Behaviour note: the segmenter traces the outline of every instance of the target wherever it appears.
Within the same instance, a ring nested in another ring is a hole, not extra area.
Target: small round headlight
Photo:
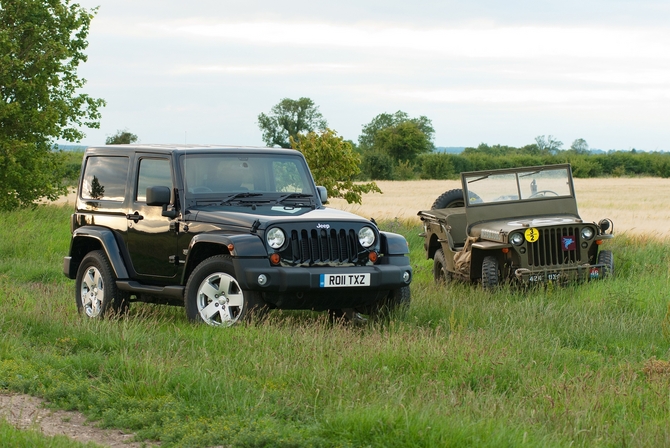
[[[592,228],[588,227],[584,227],[581,232],[581,235],[582,239],[587,240],[591,239],[594,235],[594,232]]]
[[[372,228],[365,226],[360,229],[358,233],[359,241],[363,247],[367,248],[373,245],[375,241],[375,234]]]
[[[523,244],[524,238],[522,234],[518,233],[515,233],[510,236],[509,240],[512,244],[516,246],[521,246],[519,245]]]
[[[274,249],[279,249],[284,245],[286,238],[285,233],[281,229],[277,228],[273,228],[267,232],[267,242],[270,247]]]

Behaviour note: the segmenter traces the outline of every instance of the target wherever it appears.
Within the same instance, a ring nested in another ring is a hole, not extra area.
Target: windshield
[[[183,157],[182,162],[183,176],[187,194],[192,197],[213,198],[250,198],[254,199],[263,196],[280,197],[292,193],[312,196],[314,194],[310,174],[302,158],[291,156],[283,156],[256,154],[188,154]],[[234,194],[236,193],[251,193],[249,194]],[[300,197],[305,197],[300,195],[294,195]]]
[[[499,202],[572,196],[568,168],[559,169],[537,169],[512,173],[495,174],[485,175],[481,173],[475,173],[465,177],[465,184],[468,191],[469,205]]]

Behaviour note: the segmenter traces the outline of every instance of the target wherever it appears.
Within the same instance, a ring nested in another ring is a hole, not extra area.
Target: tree
[[[325,130],[327,127],[327,123],[312,100],[302,96],[300,99],[296,100],[285,98],[273,107],[268,115],[261,113],[258,117],[258,123],[259,127],[262,132],[262,139],[269,146],[279,146],[285,148],[291,148],[290,138],[297,139],[299,134]]]
[[[122,144],[130,144],[134,143],[138,141],[138,136],[130,132],[126,129],[118,130],[116,134],[113,135],[106,138],[105,145]]]
[[[410,118],[408,114],[402,111],[398,111],[393,114],[383,113],[376,116],[371,122],[364,126],[361,134],[359,137],[359,144],[362,150],[368,150],[375,146],[376,136],[378,132],[386,128],[393,127],[405,122],[412,122],[425,134],[433,149],[432,143],[434,131],[431,120],[424,116],[417,118]]]
[[[413,162],[419,154],[432,151],[433,145],[428,136],[422,131],[417,123],[412,121],[405,121],[382,129],[376,132],[374,142],[373,148],[378,151],[386,153],[394,159],[396,164],[405,161]]]
[[[570,148],[573,151],[578,154],[589,154],[589,146],[585,139],[580,138],[575,140],[574,140]]]
[[[305,135],[300,133],[297,139],[290,137],[290,141],[293,148],[301,152],[305,157],[317,184],[322,185],[327,189],[329,197],[343,198],[349,203],[362,203],[362,194],[372,191],[381,193],[381,189],[374,182],[363,184],[353,182],[354,177],[360,173],[360,156],[354,152],[351,144],[347,142],[334,131],[327,129],[319,133],[311,132]]]
[[[545,135],[535,137],[535,141],[537,146],[541,153],[555,154],[563,147],[563,142],[556,139],[551,135],[548,135],[545,139]]]
[[[53,200],[66,191],[63,182],[64,165],[62,154],[53,150],[57,139],[78,143],[84,135],[80,127],[98,128],[100,116],[98,109],[105,104],[104,100],[93,98],[77,91],[87,82],[77,76],[77,67],[88,58],[83,52],[87,46],[88,29],[96,9],[88,11],[76,4],[70,6],[70,0],[0,0],[0,209],[7,210],[33,204],[42,196]]]

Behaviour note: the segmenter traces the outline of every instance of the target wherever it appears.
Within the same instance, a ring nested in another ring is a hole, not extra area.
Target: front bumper
[[[409,285],[412,278],[412,270],[407,256],[388,256],[383,258],[383,262],[369,266],[352,266],[324,267],[320,266],[306,267],[292,267],[272,266],[267,259],[237,258],[233,259],[237,279],[243,289],[267,292],[300,292],[331,291],[336,290],[343,295],[353,293],[357,295],[365,291],[371,291],[392,290]],[[334,288],[326,288],[321,285],[322,274],[370,274],[370,286]],[[259,278],[262,273],[265,277],[265,283],[260,285]],[[408,276],[408,280],[403,279]]]
[[[535,284],[552,282],[555,283],[584,282],[592,280],[603,279],[606,275],[604,264],[584,264],[582,265],[572,265],[568,267],[551,267],[530,269],[520,268],[514,272],[515,277],[524,283]]]

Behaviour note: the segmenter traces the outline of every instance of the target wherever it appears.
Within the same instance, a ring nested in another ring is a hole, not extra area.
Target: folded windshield
[[[187,154],[181,159],[186,192],[189,197],[208,200],[220,199],[225,203],[242,198],[272,200],[284,200],[314,197],[314,193],[310,174],[302,158],[284,155],[216,153],[218,154]]]
[[[570,178],[567,168],[558,169],[535,169],[531,171],[524,171],[508,173],[482,175],[482,173],[475,173],[471,176],[465,176],[465,182],[470,204],[483,204],[497,202],[513,201],[571,196]]]

